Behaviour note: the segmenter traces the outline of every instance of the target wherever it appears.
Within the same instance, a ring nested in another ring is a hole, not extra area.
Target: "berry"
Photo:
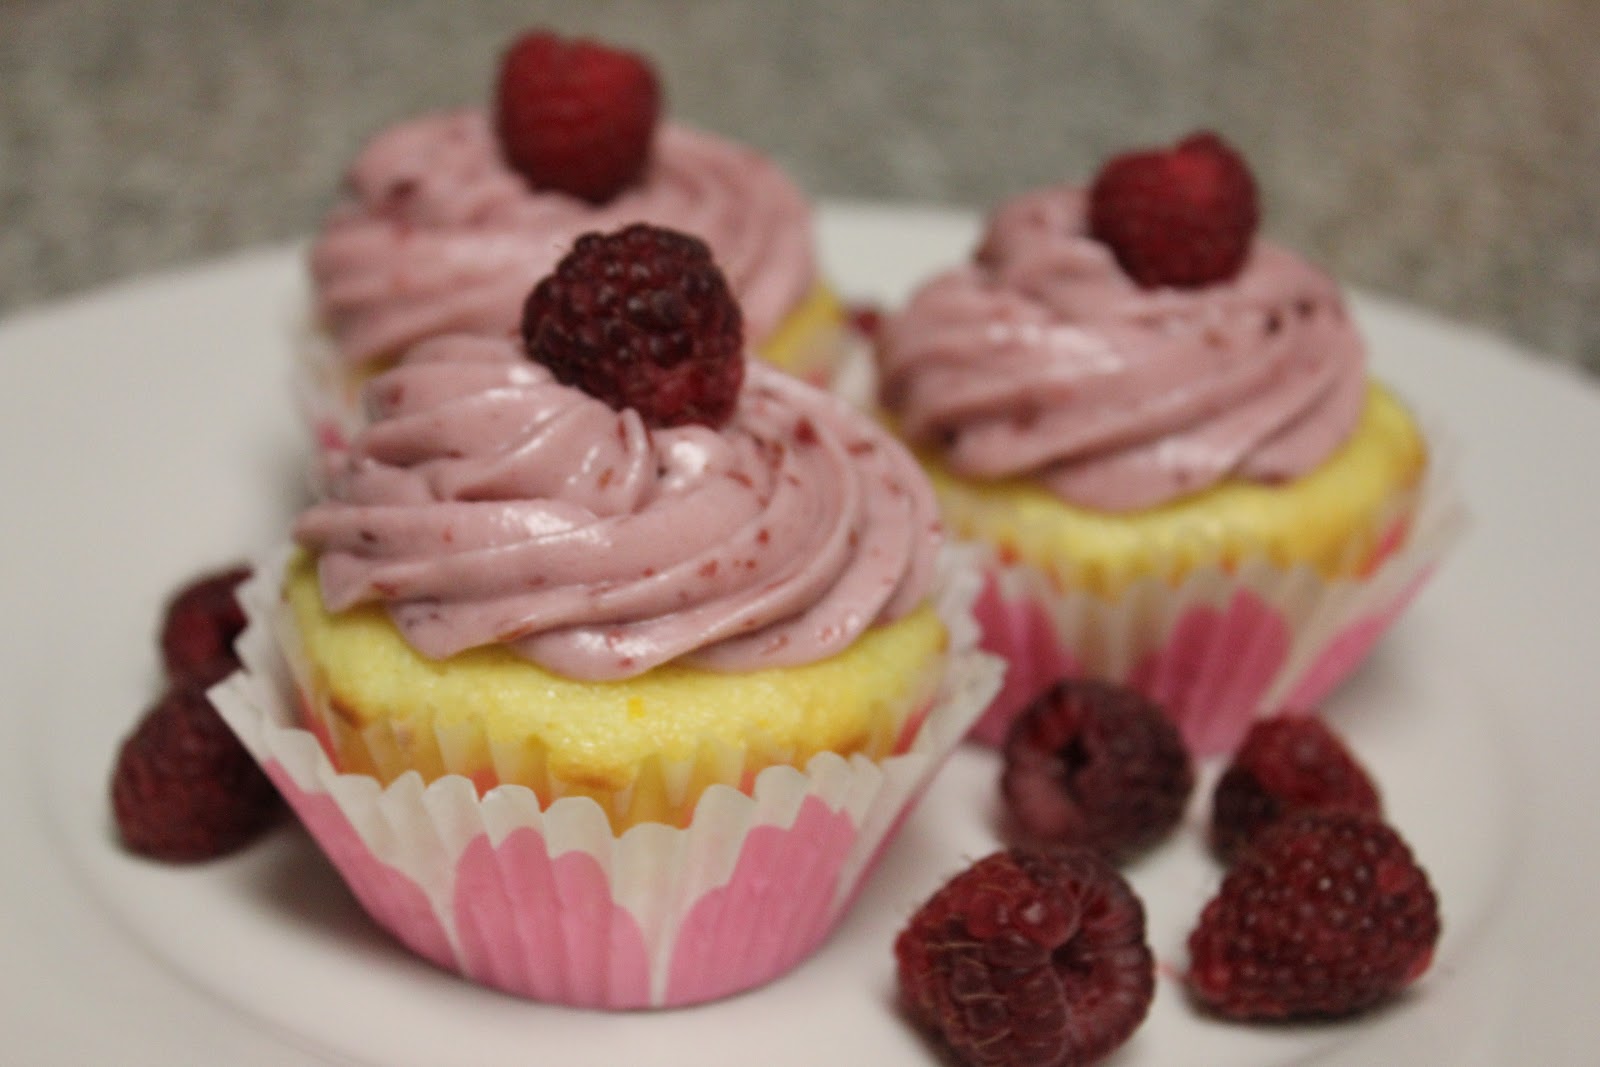
[[[551,371],[557,381],[576,387],[618,409],[636,408],[648,426],[663,427],[700,423],[717,428],[734,410],[745,371],[741,311],[705,243],[692,236],[644,224],[635,224],[608,235],[585,234],[553,272],[535,287],[525,305],[522,330],[528,355]]]
[[[1211,132],[1191,134],[1171,149],[1140,151],[1114,157],[1101,168],[1089,191],[1089,228],[1092,236],[1108,246],[1125,272],[1141,287],[1199,287],[1233,278],[1244,265],[1258,222],[1257,190],[1251,172],[1236,150]]]
[[[1309,715],[1282,715],[1258,721],[1251,729],[1217,783],[1213,796],[1210,836],[1214,851],[1226,862],[1232,862],[1256,835],[1288,812],[1305,809],[1344,809],[1381,817],[1381,800],[1373,781],[1340,739],[1317,717]]]
[[[1037,851],[1014,849],[989,855],[953,878],[920,908],[895,942],[900,988],[909,1013],[918,1024],[938,1034],[964,1062],[992,1067],[1061,1067],[1095,1062],[1125,1041],[1145,1016],[1154,993],[1154,962],[1146,941],[1143,906],[1120,875],[1099,856],[1086,850]]]
[[[504,55],[497,84],[495,123],[504,157],[534,188],[563,191],[599,205],[638,181],[646,168],[661,107],[661,93],[655,71],[642,56],[584,39],[566,40],[541,30],[519,37]]]
[[[1437,899],[1426,875],[1396,832],[1373,816],[1347,811],[1300,811],[1271,826],[1229,872],[1189,938],[1189,986],[1198,1002],[1220,1016],[1239,1019],[1296,1019],[1349,1015],[1382,1001],[1419,977],[1430,963],[1440,929]]]
[[[1037,698],[1014,720],[1004,743],[1001,788],[1012,822],[1025,839],[1041,843],[1080,845],[1095,849],[1115,861],[1152,844],[1172,830],[1180,820],[1194,784],[1193,765],[1178,731],[1160,707],[1126,687],[1090,680],[1063,680]]]
[[[111,786],[112,808],[124,843],[134,852],[167,861],[191,862],[223,855],[247,844],[276,818],[282,806],[275,788],[196,684],[174,684],[146,714],[121,747]]]
[[[239,664],[232,644],[246,626],[245,614],[235,598],[235,589],[252,573],[248,566],[240,565],[196,578],[175,593],[166,606],[160,637],[160,644],[165,668],[170,682],[193,681],[203,688],[232,672]]]

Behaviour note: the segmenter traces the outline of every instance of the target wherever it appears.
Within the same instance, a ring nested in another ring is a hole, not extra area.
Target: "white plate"
[[[296,249],[274,249],[136,283],[17,317],[0,327],[4,613],[0,641],[5,717],[0,739],[0,1025],[8,1059],[31,1064],[539,1063],[584,1064],[922,1064],[934,1056],[893,1011],[892,937],[907,915],[946,876],[994,846],[994,763],[980,752],[958,754],[842,929],[815,959],[763,991],[697,1010],[618,1017],[547,1008],[485,991],[419,964],[370,926],[307,840],[290,826],[238,857],[198,868],[170,868],[127,857],[114,843],[105,795],[114,748],[159,684],[152,633],[163,596],[194,570],[275,544],[297,500],[298,433],[285,396],[289,326],[304,300]],[[1589,648],[1600,591],[1600,512],[1592,469],[1600,450],[1600,394],[1497,341],[1370,298],[1357,302],[1380,372],[1452,428],[1465,444],[1464,481],[1477,521],[1465,544],[1332,710],[1384,785],[1392,816],[1436,878],[1447,924],[1436,966],[1418,990],[1378,1015],[1338,1025],[1257,1029],[1203,1021],[1187,1007],[1175,978],[1186,931],[1218,877],[1193,826],[1130,873],[1145,897],[1164,972],[1151,1018],[1113,1062],[1119,1065],[1432,1064],[1589,1063],[1600,1044],[1600,918],[1592,817],[1600,808],[1599,656]],[[897,300],[925,272],[965,254],[975,231],[972,218],[935,211],[836,205],[822,219],[827,268],[847,294]]]

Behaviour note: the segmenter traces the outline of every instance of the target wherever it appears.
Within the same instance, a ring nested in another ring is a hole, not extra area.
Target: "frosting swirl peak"
[[[347,364],[360,365],[394,354],[429,336],[457,331],[504,337],[515,331],[526,295],[583,233],[644,221],[694,234],[707,242],[743,307],[750,341],[759,345],[814,286],[817,273],[809,206],[799,188],[769,159],[744,146],[680,125],[662,124],[643,180],[601,206],[558,191],[535,191],[504,162],[487,117],[476,109],[430,114],[390,127],[369,140],[346,175],[347,197],[330,212],[310,251],[310,265],[317,309]]]
[[[1088,235],[1085,194],[1077,187],[1053,185],[1010,200],[993,215],[973,261],[933,278],[886,324],[880,351],[880,398],[912,442],[935,449],[958,475],[981,478],[1030,477],[1071,503],[1114,512],[1154,506],[1234,477],[1268,482],[1297,476],[1315,467],[1349,436],[1365,398],[1365,350],[1331,278],[1279,246],[1257,240],[1237,278],[1198,289],[1141,289],[1119,268],[1110,250]]]
[[[426,341],[366,388],[373,420],[336,463],[329,497],[301,515],[294,536],[318,555],[319,577],[329,610],[381,602],[410,643],[428,657],[442,658],[471,647],[501,642],[557,674],[595,680],[629,677],[674,659],[717,670],[748,670],[816,661],[841,650],[868,626],[898,617],[923,602],[940,537],[931,490],[911,456],[888,435],[840,401],[752,360],[735,415],[719,432],[697,425],[649,430],[633,410],[619,411],[555,380],[509,341],[460,335]]]

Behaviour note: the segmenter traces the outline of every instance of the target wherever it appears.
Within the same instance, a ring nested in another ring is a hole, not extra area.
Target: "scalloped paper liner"
[[[1466,527],[1466,511],[1457,485],[1455,447],[1436,430],[1429,430],[1430,461],[1409,516],[1399,516],[1387,538],[1388,553],[1363,577],[1328,580],[1307,564],[1286,568],[1257,559],[1230,571],[1214,566],[1194,571],[1174,587],[1154,577],[1139,581],[1111,600],[1085,592],[1062,591],[1050,576],[1024,563],[1007,562],[985,547],[984,584],[974,609],[984,632],[982,647],[1008,660],[1004,687],[972,731],[975,742],[999,746],[1012,720],[1030,700],[1061,677],[1095,677],[1128,684],[1165,705],[1196,755],[1230,752],[1256,718],[1290,709],[1312,709],[1356,669],[1421,588]]]
[[[720,783],[707,789],[684,828],[648,822],[615,834],[599,804],[586,797],[565,797],[544,808],[525,786],[499,786],[481,796],[468,778],[449,774],[428,784],[411,771],[384,788],[371,776],[339,773],[312,732],[297,725],[297,685],[267,623],[277,601],[287,551],[262,565],[238,593],[250,621],[237,644],[244,668],[210,691],[214,704],[287,798],[371,917],[419,955],[475,981],[530,998],[583,1007],[614,1009],[679,1006],[724,997],[772,980],[797,965],[819,946],[847,908],[896,827],[998,688],[1002,664],[977,648],[978,633],[970,612],[978,581],[973,567],[947,565],[938,605],[951,637],[949,664],[940,691],[906,752],[878,761],[822,753],[801,769],[779,765],[760,772],[748,793]]]

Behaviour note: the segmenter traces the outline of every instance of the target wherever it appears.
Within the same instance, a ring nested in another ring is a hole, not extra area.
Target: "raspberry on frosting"
[[[661,108],[661,90],[654,70],[643,56],[585,39],[565,40],[545,30],[526,34],[513,43],[504,56],[497,85],[495,121],[505,159],[536,188],[559,190],[595,203],[604,203],[640,179],[648,163]]]
[[[552,274],[536,285],[525,306],[522,330],[529,357],[547,367],[558,381],[576,387],[618,409],[636,409],[650,426],[665,427],[696,423],[716,427],[726,422],[736,404],[744,372],[742,314],[706,243],[688,235],[648,224],[634,224],[612,234],[584,234]]]
[[[1238,274],[1248,256],[1259,219],[1255,180],[1239,153],[1214,133],[1202,132],[1188,136],[1172,148],[1132,152],[1112,158],[1100,171],[1090,189],[1089,222],[1092,235],[1110,247],[1122,269],[1141,286],[1193,288],[1227,280]]]

